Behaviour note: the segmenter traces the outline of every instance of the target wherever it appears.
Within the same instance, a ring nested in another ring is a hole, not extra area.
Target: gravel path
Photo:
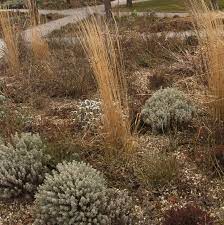
[[[70,23],[77,23],[95,13],[98,14],[104,14],[104,5],[96,5],[98,6],[85,7],[73,9],[59,10],[46,10],[42,9],[38,12],[43,15],[49,14],[51,13],[63,15],[64,17],[57,20],[51,21],[45,24],[42,24],[34,28],[31,28],[26,30],[22,32],[22,35],[25,41],[29,43],[31,42],[32,34],[33,29],[37,30],[42,37],[45,37],[55,30],[59,30],[61,27],[65,26]],[[176,15],[182,17],[189,15],[188,13],[166,13],[158,12],[154,15],[160,17],[172,17]],[[192,35],[191,31],[187,32],[181,32],[177,33],[173,32],[169,32],[167,35],[167,38],[176,36],[180,36],[184,37]],[[126,0],[116,0],[112,2],[112,7],[114,7],[118,5],[124,5],[126,4]],[[4,47],[4,42],[0,39],[0,57],[1,59],[4,55],[4,51],[1,51]],[[9,9],[9,11],[15,11],[26,12],[29,10],[25,9]],[[128,15],[131,13],[129,12],[120,12],[120,15]],[[141,12],[138,13],[139,16],[144,15],[147,13]],[[146,1],[148,0],[137,0],[134,2],[141,2]],[[158,33],[159,36],[162,33]],[[4,10],[0,10],[1,11],[6,11]]]
[[[25,41],[29,43],[31,42],[32,33],[33,29],[37,29],[41,36],[44,37],[46,36],[53,31],[59,29],[64,26],[70,23],[75,23],[79,22],[83,19],[87,18],[91,15],[95,13],[100,14],[104,13],[104,5],[96,5],[98,6],[85,7],[73,9],[61,10],[42,10],[44,9],[39,10],[39,13],[43,15],[54,13],[65,16],[64,18],[61,18],[57,20],[49,22],[45,24],[42,24],[34,28],[26,29],[28,30],[23,31],[22,35]],[[116,0],[112,2],[112,7],[114,7],[118,5],[124,5],[126,4],[126,0]],[[4,42],[1,38],[0,41],[0,57],[1,59],[4,55]],[[8,11],[15,11],[26,12],[29,10],[25,9],[10,9]],[[141,2],[147,0],[138,0],[135,2]],[[7,10],[0,10],[1,11],[5,11]]]

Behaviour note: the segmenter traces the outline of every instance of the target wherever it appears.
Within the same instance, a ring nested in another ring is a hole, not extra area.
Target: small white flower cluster
[[[85,99],[87,100],[81,101],[79,102],[75,111],[73,111],[74,118],[74,122],[82,129],[84,130],[88,130],[95,131],[100,125],[102,112],[101,107],[101,102],[99,101],[91,100]]]

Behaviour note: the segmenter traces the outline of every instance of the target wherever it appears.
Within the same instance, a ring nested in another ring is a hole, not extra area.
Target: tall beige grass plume
[[[32,27],[31,34],[31,46],[33,54],[35,59],[41,60],[46,59],[49,57],[49,50],[48,43],[43,39],[40,31],[38,27],[39,24],[40,26],[40,17],[37,4],[35,0],[28,0],[26,1],[29,12],[30,23]]]
[[[34,58],[38,60],[43,60],[48,58],[50,54],[49,49],[48,43],[41,37],[40,29],[39,31],[38,27],[33,27],[31,35],[31,46]]]
[[[6,55],[7,61],[9,65],[10,70],[12,71],[13,75],[15,75],[19,72],[20,66],[19,56],[19,52],[17,40],[17,35],[16,37],[17,32],[16,32],[14,24],[13,25],[10,19],[10,12],[8,11],[0,11],[0,24],[2,29],[3,37],[4,40],[6,45],[6,49],[5,53]]]
[[[27,6],[29,10],[30,21],[32,26],[36,26],[40,24],[40,17],[38,9],[37,2],[36,0],[28,0],[26,1],[27,5]]]
[[[189,3],[191,13],[193,17],[198,38],[200,47],[204,51],[202,56],[204,65],[206,69],[207,76],[209,88],[210,93],[214,98],[211,103],[212,114],[215,118],[213,119],[224,120],[224,62],[223,64],[224,56],[224,41],[223,37],[224,31],[223,16],[220,12],[215,10],[203,0],[188,0],[190,4]]]
[[[123,67],[122,58],[118,36],[119,35],[112,35],[105,21],[99,21],[94,17],[83,21],[80,28],[81,34],[80,40],[92,67],[99,91],[102,103],[103,119],[102,117],[104,136],[106,141],[113,146],[120,149],[126,147],[128,144],[131,136],[130,131],[129,116],[127,94],[125,80],[123,74]]]

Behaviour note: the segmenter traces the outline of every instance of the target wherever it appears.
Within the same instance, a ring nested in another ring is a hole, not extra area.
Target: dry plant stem
[[[35,59],[41,60],[46,59],[50,56],[49,51],[48,43],[42,38],[38,29],[39,28],[33,28],[32,32],[32,36],[31,45],[33,53]]]
[[[7,49],[6,51],[6,55],[9,66],[12,71],[13,74],[17,74],[19,70],[20,66],[19,57],[19,53],[16,36],[15,28],[11,22],[9,12],[0,12],[0,23],[2,27],[4,41],[5,41]]]
[[[29,11],[31,22],[32,26],[36,26],[40,24],[40,18],[37,5],[36,0],[27,0],[27,4]]]
[[[27,5],[29,10],[30,20],[32,27],[33,27],[32,32],[32,39],[31,44],[33,52],[35,58],[39,60],[46,58],[47,58],[49,52],[48,45],[42,38],[39,29],[34,27],[37,26],[40,24],[40,18],[36,2],[35,0],[27,0]]]
[[[42,38],[39,32],[38,28],[33,28],[32,33],[31,47],[32,49],[34,59],[39,66],[43,67],[45,74],[43,78],[42,76],[43,81],[46,80],[53,80],[55,76],[55,75],[52,63],[51,64],[49,60],[51,55],[50,54],[48,43]]]
[[[195,26],[197,29],[197,34],[200,46],[203,50],[204,54],[202,55],[205,66],[208,73],[208,79],[209,89],[211,93],[215,99],[211,104],[212,112],[214,119],[224,120],[224,65],[223,61],[224,55],[224,46],[223,35],[224,27],[222,19],[218,12],[208,8],[204,0],[190,0],[191,12],[194,18]]]
[[[122,75],[123,67],[119,42],[117,37],[112,36],[106,23],[97,21],[95,17],[93,17],[89,20],[84,20],[80,28],[82,35],[81,42],[91,64],[98,86],[102,102],[103,118],[103,128],[105,135],[105,140],[115,148],[117,149],[123,148],[128,145],[128,141],[130,140],[130,127],[128,115],[129,115],[128,109],[126,85]]]
[[[36,2],[35,0],[27,0],[27,3],[29,11],[30,17],[30,21],[32,25],[33,29],[32,30],[32,37],[31,44],[33,53],[35,58],[39,60],[41,60],[45,59],[49,57],[49,50],[47,42],[42,39],[40,32],[37,27],[35,29],[35,26],[38,26],[40,23],[40,18]]]

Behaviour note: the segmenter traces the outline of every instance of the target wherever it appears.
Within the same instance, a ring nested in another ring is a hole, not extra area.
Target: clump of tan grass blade
[[[184,50],[180,52],[172,52],[171,50],[170,54],[174,62],[171,66],[171,69],[175,71],[179,71],[180,73],[189,74],[200,74],[200,76],[203,72],[203,66],[201,62],[201,56],[202,52],[199,50],[195,51],[193,55],[189,50]],[[166,69],[167,71],[167,68]]]
[[[48,43],[42,38],[39,30],[38,27],[33,27],[33,29],[31,31],[31,48],[34,60],[36,61],[37,65],[45,71],[44,75],[42,78],[45,83],[48,80],[52,80],[55,78],[54,65],[53,65],[51,60],[50,59],[50,53]]]
[[[27,4],[29,11],[31,22],[32,26],[36,26],[39,25],[40,21],[40,17],[39,14],[36,0],[27,0]]]
[[[219,11],[217,11],[210,9],[204,0],[189,0],[192,14],[194,19],[195,25],[200,46],[200,47],[204,49],[203,59],[208,75],[208,81],[209,87],[211,94],[215,99],[211,102],[212,113],[215,119],[224,120],[224,62],[223,64],[224,56],[224,27],[222,15]]]
[[[40,18],[36,1],[32,0],[27,0],[27,4],[29,11],[30,21],[32,26],[31,35],[31,47],[35,58],[39,60],[41,60],[45,59],[49,57],[49,48],[47,43],[41,36],[41,34],[37,26],[40,24]]]
[[[16,34],[14,25],[11,23],[10,19],[10,15],[8,11],[1,11],[0,14],[0,22],[2,29],[3,34],[3,38],[5,42],[6,46],[6,50],[5,52],[9,66],[9,67],[12,71],[13,74],[17,74],[17,73],[19,70],[20,66],[19,55],[19,51],[18,47]]]
[[[102,103],[103,117],[103,129],[106,142],[116,148],[121,148],[125,149],[131,143],[131,139],[127,96],[125,81],[123,75],[123,67],[119,41],[118,40],[118,35],[112,36],[105,22],[99,21],[93,16],[91,19],[83,21],[80,27],[81,34],[82,34],[80,39],[84,49],[88,57],[93,70],[98,87]]]
[[[40,32],[38,28],[33,28],[31,32],[32,32],[31,35],[32,35],[31,44],[32,51],[35,59],[41,60],[46,59],[48,58],[50,53],[49,52],[49,48],[48,44],[41,36]]]

